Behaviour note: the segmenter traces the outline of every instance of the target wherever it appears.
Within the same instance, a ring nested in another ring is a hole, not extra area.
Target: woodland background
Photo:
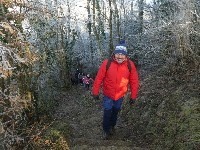
[[[200,78],[199,74],[200,70],[199,66],[200,60],[200,0],[152,0],[150,4],[143,0],[87,0],[83,1],[61,0],[0,0],[0,112],[1,120],[0,127],[2,148],[13,149],[29,149],[42,146],[35,141],[42,131],[46,129],[48,125],[44,123],[45,117],[50,116],[54,111],[60,91],[68,91],[72,87],[71,78],[77,68],[84,72],[90,73],[94,79],[95,75],[102,61],[111,55],[115,46],[121,39],[125,39],[128,46],[129,57],[135,62],[139,72],[141,82],[139,96],[137,104],[138,108],[134,111],[135,115],[127,119],[134,128],[139,128],[138,132],[150,140],[151,146],[155,149],[197,149],[200,145],[200,129],[199,125],[200,111]],[[130,112],[125,109],[122,115]],[[137,119],[137,123],[132,124]]]

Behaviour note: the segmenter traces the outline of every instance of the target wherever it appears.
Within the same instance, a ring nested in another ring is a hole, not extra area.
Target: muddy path
[[[69,126],[70,126],[72,135],[70,137],[70,150],[128,150],[146,150],[147,148],[141,144],[141,141],[137,141],[137,138],[132,127],[127,125],[127,124],[119,114],[119,121],[116,126],[116,134],[112,136],[109,140],[102,140],[102,119],[103,113],[102,100],[102,96],[100,96],[100,100],[94,100],[91,95],[91,91],[85,90],[83,86],[79,85],[77,86],[73,86],[69,91],[61,93],[61,98],[58,103],[59,104],[54,115],[56,119],[62,120],[68,122]]]

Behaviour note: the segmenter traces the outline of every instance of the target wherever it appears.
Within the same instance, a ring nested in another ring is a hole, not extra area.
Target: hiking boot
[[[111,127],[110,131],[110,135],[114,135],[115,133],[116,132],[114,127]]]
[[[110,135],[109,133],[105,132],[103,132],[102,139],[104,140],[108,140]]]

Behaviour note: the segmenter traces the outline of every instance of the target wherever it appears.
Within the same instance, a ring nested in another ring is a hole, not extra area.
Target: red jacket
[[[131,72],[129,72],[127,59],[126,61],[125,61],[121,64],[117,63],[113,58],[113,60],[110,65],[106,73],[106,67],[108,60],[107,58],[101,65],[94,82],[93,89],[93,95],[99,95],[99,91],[102,83],[103,83],[103,93],[104,95],[109,97],[114,100],[117,100],[125,95],[128,89],[128,83],[130,84],[131,96],[132,99],[136,99],[138,91],[139,82],[138,80],[138,76],[134,63],[130,60],[129,59],[131,66]]]

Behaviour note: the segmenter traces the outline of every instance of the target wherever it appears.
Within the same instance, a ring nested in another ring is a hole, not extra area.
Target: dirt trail
[[[127,126],[120,117],[116,129],[116,134],[112,136],[109,140],[102,140],[102,118],[103,112],[102,103],[102,99],[98,100],[98,101],[93,99],[90,91],[86,91],[82,86],[73,86],[69,92],[64,92],[60,101],[59,100],[59,105],[57,109],[56,108],[55,118],[64,120],[68,122],[73,133],[70,139],[70,150],[147,150],[144,148],[137,147],[138,143],[135,141],[136,137],[134,136],[134,132],[131,128]]]

